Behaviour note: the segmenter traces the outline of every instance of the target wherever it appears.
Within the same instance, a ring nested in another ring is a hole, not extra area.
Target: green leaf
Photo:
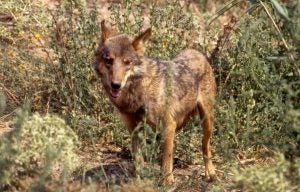
[[[276,11],[277,11],[280,16],[289,21],[290,19],[288,16],[288,12],[286,8],[279,4],[280,3],[276,0],[271,0],[271,2],[273,5]]]
[[[1,90],[0,93],[0,115],[4,112],[6,105],[6,98],[3,92]]]
[[[252,4],[257,4],[259,2],[256,0],[250,0],[248,1]]]

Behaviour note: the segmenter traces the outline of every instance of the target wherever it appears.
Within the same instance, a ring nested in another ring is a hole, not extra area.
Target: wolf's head
[[[138,75],[140,69],[141,61],[140,59],[143,55],[145,51],[145,45],[149,38],[151,34],[151,29],[149,28],[140,34],[133,38],[127,35],[122,34],[120,35],[116,35],[113,29],[112,29],[105,24],[105,21],[101,21],[101,42],[96,52],[96,58],[94,66],[96,71],[99,75],[106,90],[113,99],[117,98],[121,95],[122,89],[126,84],[129,77],[131,76]]]

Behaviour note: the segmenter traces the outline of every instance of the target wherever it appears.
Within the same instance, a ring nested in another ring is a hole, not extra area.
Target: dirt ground
[[[115,178],[115,184],[123,184],[129,181],[129,178],[134,176],[134,167],[133,162],[130,156],[128,151],[122,151],[122,148],[117,147],[113,144],[96,144],[86,148],[80,152],[80,155],[82,162],[85,166],[87,168],[84,175],[85,179],[89,177],[93,180],[97,180],[97,189],[101,191],[105,191],[108,186],[109,186],[107,182],[103,181],[103,177],[101,177],[102,182],[99,177],[99,173],[104,171],[107,178]],[[204,167],[203,163],[199,164],[191,165],[183,165],[175,160],[174,169],[175,183],[173,187],[172,186],[172,191],[190,192],[197,191],[207,191],[214,183],[206,179],[204,173]],[[82,182],[82,177],[76,177],[71,181],[72,185],[68,187],[74,186],[74,184]],[[158,164],[153,168],[159,171],[159,166]]]

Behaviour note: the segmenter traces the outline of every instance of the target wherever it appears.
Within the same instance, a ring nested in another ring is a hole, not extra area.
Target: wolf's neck
[[[149,89],[149,87],[153,86],[152,83],[154,83],[159,80],[161,76],[159,73],[161,73],[160,68],[159,70],[158,60],[146,57],[142,57],[144,58],[141,58],[142,66],[142,73],[141,77],[142,81],[139,81],[140,85],[143,89]]]
[[[142,64],[138,67],[137,68],[135,72],[136,74],[132,76],[127,80],[127,84],[122,95],[122,101],[117,104],[116,104],[120,111],[126,112],[133,113],[139,110],[144,107],[145,107],[145,100],[149,100],[149,96],[153,95],[153,90],[154,92],[153,85],[155,88],[155,84],[159,83],[158,67],[156,63],[156,61],[146,57],[142,57],[141,60]]]

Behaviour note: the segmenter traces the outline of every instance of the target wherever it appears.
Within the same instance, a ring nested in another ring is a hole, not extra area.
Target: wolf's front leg
[[[136,165],[138,165],[143,164],[144,160],[143,159],[142,153],[140,150],[140,138],[138,137],[139,129],[138,124],[139,126],[140,121],[141,120],[136,118],[138,117],[134,114],[125,113],[121,113],[121,116],[126,125],[130,135],[131,135],[131,150],[132,156],[135,161]]]
[[[166,115],[164,121],[164,128],[162,138],[162,164],[163,180],[162,184],[165,185],[170,185],[174,182],[173,169],[173,156],[174,140],[176,128],[177,125],[175,120],[170,116],[172,115]]]
[[[138,166],[143,164],[144,162],[144,160],[140,145],[141,141],[138,135],[138,130],[134,130],[131,134],[131,143],[132,151],[132,155],[135,161],[136,165],[138,165]]]

